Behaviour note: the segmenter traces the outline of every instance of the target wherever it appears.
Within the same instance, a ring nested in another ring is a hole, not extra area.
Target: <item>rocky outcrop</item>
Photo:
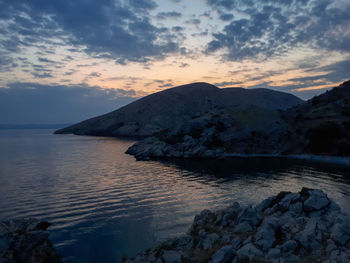
[[[303,188],[299,193],[282,192],[261,202],[256,206],[241,207],[238,203],[233,203],[229,208],[213,212],[206,209],[196,216],[188,234],[173,240],[166,241],[154,249],[150,249],[134,258],[126,261],[132,263],[154,262],[159,263],[202,262],[219,263],[254,262],[322,262],[326,263],[335,262],[350,262],[350,223],[337,204],[333,201],[321,190]]]
[[[226,110],[214,111],[201,115],[184,122],[180,127],[164,130],[153,134],[153,136],[137,143],[128,149],[127,153],[134,155],[139,161],[155,157],[172,157],[191,158],[195,157],[214,158],[220,158],[240,155],[249,156],[261,155],[266,156],[279,156],[307,154],[314,155],[345,156],[350,156],[350,80],[329,91],[306,102],[284,111],[280,111],[254,106],[236,108],[230,111]]]
[[[217,114],[221,112],[241,111],[241,108],[246,108],[252,106],[272,110],[285,109],[299,104],[303,101],[291,94],[265,89],[254,89],[230,88],[220,89],[213,85],[206,83],[200,82],[180,86],[172,88],[146,96],[128,105],[110,113],[90,119],[57,131],[54,133],[63,134],[71,133],[79,135],[114,136],[124,136],[145,137],[166,129],[174,130],[186,123],[208,113]]]
[[[60,258],[49,239],[49,234],[46,229],[51,225],[47,222],[43,221],[39,221],[35,219],[27,219],[23,220],[13,220],[0,222],[0,262],[5,263],[59,263],[61,262]]]

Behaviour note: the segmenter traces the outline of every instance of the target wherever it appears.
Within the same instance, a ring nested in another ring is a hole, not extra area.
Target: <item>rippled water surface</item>
[[[51,130],[0,130],[0,218],[36,217],[50,221],[53,225],[51,229],[54,244],[66,262],[120,262],[121,256],[131,256],[167,238],[182,234],[189,228],[195,214],[206,208],[213,209],[226,206],[235,200],[245,204],[256,203],[269,196],[283,190],[298,191],[304,186],[323,189],[340,204],[344,210],[350,211],[350,169],[342,166],[299,161],[272,159],[243,159],[222,161],[192,160],[136,162],[134,158],[123,153],[134,141],[110,138],[88,137],[68,135],[53,135]]]

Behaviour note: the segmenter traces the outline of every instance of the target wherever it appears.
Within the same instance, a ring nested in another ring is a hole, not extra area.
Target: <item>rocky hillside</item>
[[[210,118],[217,115],[223,114],[229,119],[232,112],[237,112],[243,110],[241,114],[241,118],[245,118],[244,114],[252,115],[251,111],[252,107],[266,109],[266,114],[277,109],[286,109],[301,103],[300,99],[290,94],[266,89],[254,89],[230,88],[220,89],[207,83],[193,83],[168,89],[142,98],[128,105],[110,113],[84,121],[66,128],[56,131],[57,134],[71,133],[79,135],[120,136],[149,136],[155,133],[168,129],[174,131],[180,129],[183,124],[189,122],[193,122],[198,123],[199,118]]]
[[[279,110],[250,105],[206,113],[189,120],[176,129],[167,129],[157,133],[153,136],[137,143],[128,149],[127,153],[134,155],[138,159],[146,159],[150,157],[207,157],[214,158],[241,155],[267,154],[271,155],[290,154],[310,154],[317,155],[350,156],[350,80],[329,91],[308,101],[285,110]]]
[[[350,156],[350,80],[335,88],[302,104],[288,110],[282,116],[284,120],[288,123],[289,133],[288,140],[289,148],[288,153],[300,153],[323,154],[341,156]]]
[[[192,263],[204,262],[215,263],[266,262],[337,262],[341,263],[350,262],[350,230],[349,219],[341,211],[338,205],[330,199],[320,190],[303,188],[299,193],[282,192],[263,201],[255,207],[242,207],[236,202],[226,209],[214,212],[205,210],[195,217],[194,221],[187,235],[167,241],[155,248],[149,250],[126,262],[131,263]]]

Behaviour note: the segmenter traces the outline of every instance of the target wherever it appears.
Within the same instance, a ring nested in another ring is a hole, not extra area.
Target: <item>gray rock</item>
[[[234,233],[241,234],[246,234],[253,231],[253,229],[251,225],[250,226],[249,222],[245,221],[239,224],[233,229]]]
[[[272,248],[268,251],[267,256],[270,259],[274,259],[279,258],[281,253],[279,248]]]
[[[254,208],[250,206],[246,208],[242,210],[242,211],[238,216],[238,222],[240,223],[244,222],[248,222],[252,227],[254,227],[260,223],[261,218],[258,214],[255,208]]]
[[[283,253],[284,252],[294,251],[297,248],[298,244],[295,240],[289,240],[285,242],[282,246]]]
[[[304,202],[304,207],[305,211],[312,212],[310,211],[315,211],[319,210],[328,206],[330,202],[327,196],[323,191],[319,190],[311,190],[308,192],[310,196]]]
[[[256,244],[261,247],[264,251],[267,251],[272,245],[275,241],[275,228],[276,230],[279,225],[278,220],[279,219],[272,217],[263,221],[262,225],[259,227],[257,232],[255,235],[255,244]]]
[[[50,224],[44,221],[39,221],[35,219],[25,219],[21,220],[17,220],[5,221],[0,224],[0,228],[2,228],[0,239],[0,262],[4,262],[19,263],[23,262],[38,263],[44,263],[48,262],[57,263],[61,262],[60,258],[49,239],[49,234],[46,230]]]
[[[181,263],[182,261],[182,254],[180,252],[171,250],[164,250],[162,256],[162,260],[163,258],[164,263]]]
[[[344,224],[338,223],[334,225],[331,232],[331,238],[336,242],[341,245],[345,245],[350,239],[350,231],[349,226],[345,226]]]
[[[288,209],[291,203],[292,202],[298,199],[299,197],[300,199],[300,194],[298,193],[291,193],[289,194],[288,194],[283,198],[282,199],[279,203],[280,206],[286,210]]]
[[[263,257],[263,255],[262,251],[261,251],[254,246],[254,244],[250,243],[247,244],[243,246],[243,247],[236,251],[236,253],[239,257],[246,256],[252,259],[256,257]]]
[[[231,245],[233,249],[237,250],[240,246],[242,242],[240,238],[239,237],[235,237],[231,242]]]
[[[297,202],[292,204],[289,206],[289,212],[291,212],[294,216],[298,216],[302,213],[302,209],[303,205],[301,202]]]
[[[328,254],[335,249],[336,249],[336,246],[333,240],[332,239],[328,239],[327,241],[327,245],[326,248],[327,254]]]
[[[211,263],[227,263],[231,262],[232,259],[234,255],[234,252],[231,246],[230,245],[226,245],[228,246],[225,246],[220,249],[212,256]]]
[[[273,197],[270,197],[264,200],[255,207],[256,211],[260,213],[264,212],[267,208],[269,208],[270,205],[273,200],[275,200],[275,196],[271,196]]]
[[[315,218],[311,218],[307,223],[303,231],[299,232],[296,236],[296,238],[304,248],[309,248],[310,246],[310,240],[311,240],[315,237],[317,229],[317,219]]]
[[[210,233],[212,234],[208,234],[204,239],[199,242],[198,246],[204,249],[204,250],[208,250],[210,248],[220,239],[219,235],[215,233]]]
[[[178,239],[178,246],[180,247],[184,247],[189,248],[187,247],[192,247],[193,243],[193,238],[191,236],[187,235],[184,236]]]

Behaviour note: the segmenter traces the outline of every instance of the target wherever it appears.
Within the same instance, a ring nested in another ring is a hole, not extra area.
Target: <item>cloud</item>
[[[182,68],[184,68],[190,66],[188,63],[182,63],[184,62],[180,63],[179,67]]]
[[[166,83],[158,86],[160,88],[164,88],[173,87],[174,86],[173,83],[169,82],[170,83]]]
[[[243,82],[239,81],[222,81],[224,82],[220,82],[214,83],[214,85],[220,87],[224,87],[236,85],[243,84]]]
[[[82,0],[68,1],[48,1],[44,0],[22,1],[2,0],[0,4],[0,19],[4,28],[1,33],[0,47],[10,52],[19,52],[22,48],[40,45],[46,43],[59,45],[62,40],[66,45],[70,45],[77,51],[82,50],[91,56],[114,59],[121,64],[132,62],[144,62],[154,59],[161,59],[167,54],[179,52],[179,44],[176,39],[176,35],[172,35],[167,29],[153,25],[150,20],[150,12],[158,5],[152,0],[121,0],[111,1],[107,0],[97,1],[86,1]],[[61,41],[54,42],[55,38]]]
[[[44,79],[45,78],[51,78],[53,77],[51,73],[46,72],[40,73],[32,72],[31,74],[36,78]]]
[[[100,77],[101,75],[101,73],[97,72],[92,72],[87,76],[90,77]]]
[[[230,21],[234,18],[233,14],[226,13],[222,13],[221,15],[220,13],[219,19],[223,21]]]
[[[178,12],[172,11],[170,12],[161,12],[157,14],[156,18],[162,20],[170,18],[174,19],[179,18],[183,15],[182,14]]]
[[[228,60],[237,61],[244,59],[249,59],[260,60],[283,54],[296,47],[305,46],[314,49],[321,49],[331,51],[346,52],[350,52],[350,34],[349,30],[350,16],[350,5],[345,4],[340,8],[334,7],[334,1],[328,0],[316,1],[306,0],[274,1],[270,0],[258,1],[245,1],[239,0],[235,1],[223,0],[206,0],[209,5],[220,14],[236,13],[240,14],[219,32],[213,33],[213,40],[208,43],[206,52],[211,53],[219,50],[224,52],[224,58]]]
[[[27,124],[38,123],[42,124],[65,123],[74,123],[95,116],[109,112],[127,104],[135,100],[135,90],[111,89],[102,89],[98,86],[76,85],[44,85],[37,83],[28,83],[18,82],[8,84],[8,88],[0,88],[0,123],[5,124]]]

